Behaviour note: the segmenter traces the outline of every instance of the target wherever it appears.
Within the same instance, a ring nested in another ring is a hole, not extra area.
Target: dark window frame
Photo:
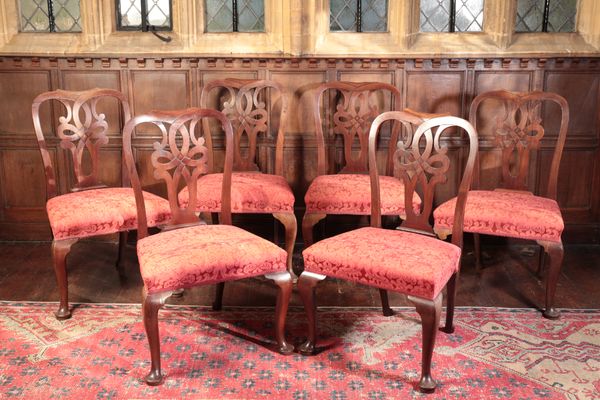
[[[232,0],[232,31],[208,31],[208,23],[209,22],[205,21],[205,28],[204,26],[205,33],[209,33],[211,34],[215,33],[219,34],[236,33],[262,33],[266,32],[266,26],[263,26],[263,31],[239,31],[239,19],[238,0]],[[204,6],[204,13],[206,17],[207,11],[207,4],[206,0],[203,0]],[[266,8],[263,1],[263,19],[266,12]]]
[[[448,15],[449,13],[448,29],[447,31],[427,32],[422,31],[419,29],[420,33],[474,33],[484,32],[484,27],[482,22],[481,27],[481,31],[456,31],[456,15],[457,9],[456,4],[458,0],[449,0],[450,5],[449,6]],[[483,10],[485,10],[485,0],[483,0]],[[419,9],[419,14],[421,14],[421,9]]]
[[[54,3],[53,5],[54,0],[47,0],[48,14],[47,13],[48,21],[48,33],[80,33],[83,31],[83,27],[81,25],[81,15],[78,23],[77,23],[80,28],[80,31],[56,31],[56,25],[54,11]],[[42,33],[46,31],[21,31],[24,33]],[[19,2],[19,7],[18,11],[20,15],[18,17],[22,18],[22,14],[20,9],[21,5],[21,2]],[[21,22],[22,24],[22,19]]]
[[[517,31],[515,29],[515,33],[519,34],[526,33],[562,33],[558,31],[548,31],[549,20],[550,14],[550,4],[551,0],[544,0],[544,7],[542,17],[542,27],[541,31]],[[574,26],[574,32],[563,32],[566,33],[573,33],[577,32],[577,28],[578,27]],[[577,14],[580,8],[576,7],[575,19],[577,18]],[[515,28],[517,23],[515,21]]]
[[[121,8],[121,0],[115,0],[116,26],[117,31],[140,31],[145,32],[168,31],[173,31],[173,11],[172,0],[168,0],[169,2],[169,26],[160,26],[152,25],[148,23],[148,19],[147,0],[141,0],[141,9],[140,11],[142,19],[140,26],[123,26],[121,18],[122,16],[120,6]]]
[[[329,27],[330,32],[339,33],[385,33],[389,32],[389,2],[394,0],[389,0],[386,4],[386,29],[382,31],[369,31],[363,32],[362,27],[362,0],[356,0],[356,11],[355,13],[356,17],[355,21],[356,21],[356,31],[331,31],[331,23]],[[331,4],[329,10],[331,16]]]

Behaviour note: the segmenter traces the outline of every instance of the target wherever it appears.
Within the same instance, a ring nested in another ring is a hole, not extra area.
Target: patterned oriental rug
[[[228,309],[216,313],[204,307],[167,306],[160,312],[163,364],[167,377],[161,387],[148,387],[141,381],[149,366],[149,354],[138,305],[77,304],[71,320],[60,322],[53,315],[56,304],[0,302],[0,398],[52,399],[255,399],[408,399],[412,398],[447,399],[600,399],[600,311],[564,311],[559,321],[547,321],[536,310],[479,308],[458,308],[456,318],[456,331],[453,335],[439,334],[434,359],[434,376],[440,383],[435,395],[423,395],[414,389],[419,378],[421,338],[420,326],[414,309],[396,309],[397,315],[384,318],[377,309],[320,309],[318,315],[323,351],[311,358],[295,354],[286,357],[274,352],[271,338],[273,315],[272,309]],[[292,310],[288,318],[288,338],[300,338],[305,327],[305,316],[300,310]]]

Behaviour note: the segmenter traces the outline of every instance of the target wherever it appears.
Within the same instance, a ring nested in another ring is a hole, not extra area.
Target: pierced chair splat
[[[347,232],[315,243],[303,252],[305,271],[299,276],[298,287],[308,318],[308,338],[299,348],[302,353],[313,353],[317,345],[315,288],[317,283],[329,276],[404,294],[414,303],[422,321],[423,346],[422,351],[422,371],[419,387],[423,392],[431,392],[437,386],[431,375],[431,362],[442,306],[442,290],[447,287],[447,306],[445,332],[453,332],[453,319],[457,277],[459,272],[462,243],[462,217],[477,153],[477,135],[472,126],[465,120],[454,117],[438,117],[422,122],[412,136],[412,129],[405,129],[411,134],[401,138],[392,156],[394,178],[403,181],[406,218],[397,230],[381,229],[381,181],[376,166],[376,142],[380,127],[385,121],[394,120],[403,124],[406,128],[415,123],[415,116],[409,113],[396,111],[383,113],[375,119],[370,131],[368,152],[371,192],[371,226]],[[462,128],[468,136],[468,157],[460,184],[451,243],[440,240],[434,234],[430,221],[435,190],[438,184],[446,183],[450,162],[442,136],[449,136],[455,127]],[[416,190],[420,190],[423,199],[418,210],[414,208],[411,199]]]
[[[66,266],[66,259],[72,247],[79,239],[100,235],[120,233],[117,266],[120,262],[127,238],[126,232],[137,228],[137,213],[132,189],[127,187],[109,187],[100,180],[102,149],[111,139],[109,124],[118,126],[120,135],[120,121],[108,121],[105,113],[112,104],[110,99],[117,103],[118,116],[123,122],[130,118],[130,110],[126,97],[120,92],[109,89],[93,89],[85,91],[71,91],[59,90],[43,93],[36,97],[32,105],[32,117],[45,171],[47,196],[46,208],[53,236],[52,255],[60,296],[59,308],[55,314],[59,320],[71,317],[68,301],[68,286]],[[169,218],[169,208],[166,200],[145,191],[144,197],[148,207],[148,223],[153,226]],[[40,108],[44,102],[51,102],[56,114],[61,113],[55,130],[42,126]],[[54,155],[60,147],[66,155],[66,172],[60,163],[56,163]],[[121,163],[121,186],[129,186],[129,180],[124,163]],[[59,188],[68,188],[68,193],[59,193]]]
[[[231,124],[223,114],[215,110],[191,108],[186,110],[154,113],[136,116],[126,124],[124,131],[124,144],[125,158],[135,196],[139,221],[137,251],[142,278],[144,283],[143,300],[143,317],[151,354],[151,369],[145,380],[148,385],[159,385],[163,379],[163,373],[161,368],[158,312],[169,296],[178,289],[211,284],[263,275],[274,281],[278,288],[275,312],[276,316],[275,331],[277,350],[283,354],[290,354],[294,348],[285,340],[285,320],[292,287],[292,278],[286,267],[286,252],[274,244],[242,229],[231,225],[231,189],[233,158],[233,133]],[[154,143],[151,161],[155,178],[165,185],[172,217],[158,234],[148,236],[147,208],[142,200],[141,184],[133,156],[131,141],[132,132],[143,123],[158,126],[162,135],[161,140]],[[216,120],[225,133],[225,153],[223,183],[220,188],[220,225],[208,225],[197,217],[197,191],[203,190],[201,176],[209,172],[209,152],[206,139],[200,126],[208,118]],[[190,195],[189,201],[184,204],[179,202],[178,193],[185,184]]]
[[[285,227],[285,243],[288,271],[296,278],[293,271],[292,259],[297,230],[297,222],[294,213],[294,195],[284,176],[283,152],[288,113],[288,95],[280,84],[269,80],[249,80],[228,78],[207,83],[203,88],[201,96],[201,107],[209,108],[209,104],[225,114],[231,123],[234,133],[234,148],[231,197],[233,213],[271,214]],[[199,184],[208,189],[197,193],[196,211],[206,213],[219,213],[221,208],[220,190],[223,180],[223,173],[216,173],[214,167],[214,141],[210,134],[206,136],[209,150],[209,173],[201,177]],[[275,159],[274,168],[261,161],[259,141],[261,135],[264,142],[275,141]],[[185,188],[180,194],[180,199],[184,205],[188,200],[189,194]],[[217,297],[214,308],[220,307],[221,299]],[[204,127],[209,134],[212,128],[205,122]],[[221,287],[218,294],[223,292]]]
[[[500,150],[499,170],[501,174],[499,187],[489,190],[481,190],[480,185],[481,164],[476,170],[473,188],[466,206],[464,221],[464,231],[474,233],[477,269],[481,269],[480,234],[534,240],[541,246],[540,269],[544,266],[546,254],[549,258],[549,269],[546,281],[546,296],[543,314],[547,319],[559,318],[559,311],[554,308],[554,297],[563,257],[563,247],[561,239],[564,223],[557,200],[557,184],[559,167],[569,122],[569,109],[566,100],[557,94],[544,92],[515,93],[506,91],[493,91],[478,95],[473,101],[470,111],[471,122],[492,147]],[[555,108],[561,122],[551,129],[557,131],[556,142],[546,182],[540,180],[537,185],[529,180],[531,153],[539,148],[546,128],[542,119],[542,106]],[[451,231],[455,198],[437,207],[434,213],[436,232],[443,236]],[[537,196],[534,192],[542,192],[545,186],[545,193]]]

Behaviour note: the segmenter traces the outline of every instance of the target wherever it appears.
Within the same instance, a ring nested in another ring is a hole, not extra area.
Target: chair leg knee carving
[[[151,367],[150,372],[145,376],[145,381],[148,385],[155,386],[162,383],[163,377],[161,368],[160,347],[160,341],[158,321],[158,312],[165,303],[166,299],[170,297],[172,293],[171,291],[149,294],[148,295],[144,289],[142,308],[145,329],[148,340],[151,356]]]
[[[420,316],[422,321],[422,371],[419,386],[420,391],[426,393],[432,393],[435,389],[437,385],[436,381],[431,377],[431,367],[433,351],[439,324],[442,304],[442,294],[440,293],[434,300],[430,300],[412,296],[407,297],[416,307],[416,309]]]
[[[56,318],[60,320],[71,318],[71,313],[68,302],[68,283],[66,267],[66,259],[71,249],[72,245],[76,243],[79,239],[73,238],[75,239],[57,240],[52,241],[52,254],[54,267],[60,298],[59,308],[55,313]]]
[[[297,277],[294,272],[292,263],[294,247],[297,234],[297,221],[295,215],[292,213],[274,213],[273,217],[282,223],[285,229],[285,249],[287,253],[287,267],[288,271],[291,275],[293,280],[296,281]]]

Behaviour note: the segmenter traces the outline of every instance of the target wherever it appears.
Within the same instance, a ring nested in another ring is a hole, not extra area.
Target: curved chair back
[[[468,191],[470,187],[478,148],[477,132],[469,122],[461,118],[449,116],[432,118],[421,123],[413,133],[411,126],[418,123],[417,117],[410,113],[396,111],[384,113],[377,117],[372,125],[369,136],[369,165],[371,184],[371,226],[381,227],[381,217],[379,175],[376,166],[376,142],[380,126],[386,121],[396,120],[406,128],[395,149],[393,160],[393,168],[394,176],[403,181],[405,190],[405,200],[406,218],[399,228],[434,235],[433,227],[430,222],[436,185],[447,182],[450,165],[450,159],[447,154],[447,147],[443,146],[442,135],[452,136],[453,127],[463,128],[469,138],[469,151],[458,193],[451,241],[462,248],[463,220]],[[417,189],[421,196],[422,202],[420,210],[415,210],[412,203],[413,196]]]
[[[343,139],[344,155],[345,163],[340,172],[345,173],[368,173],[367,162],[369,128],[376,117],[381,113],[380,102],[377,98],[377,92],[385,96],[387,92],[391,97],[390,109],[395,110],[400,106],[401,100],[400,91],[393,85],[384,83],[366,82],[355,83],[351,82],[330,82],[322,84],[316,89],[314,103],[314,116],[317,147],[317,175],[326,175],[328,170],[325,157],[325,138],[323,130],[324,121],[327,121],[328,129],[328,141],[336,135],[341,135]],[[325,92],[335,91],[340,95],[339,100],[335,105],[335,112],[331,113],[326,106],[325,111],[325,118],[321,114],[321,108]],[[398,135],[398,125],[394,123],[391,135],[392,139]],[[391,157],[388,157],[388,162],[385,171],[389,171]]]
[[[259,171],[257,148],[259,133],[269,138],[273,135],[274,126],[278,126],[275,138],[275,175],[283,175],[283,153],[288,114],[288,103],[287,94],[278,82],[267,80],[228,79],[212,81],[205,85],[202,91],[200,104],[202,108],[208,108],[209,96],[214,89],[225,91],[225,97],[219,100],[215,108],[223,112],[231,122],[234,134],[234,171]],[[212,154],[212,137],[207,136],[210,154],[209,164],[212,172],[214,158]],[[205,122],[204,129],[209,131],[209,126]],[[277,99],[280,107],[274,107]],[[270,111],[268,106],[270,102]]]
[[[527,180],[529,173],[531,151],[539,149],[540,143],[545,134],[545,129],[542,119],[542,105],[555,104],[560,108],[560,122],[556,144],[549,173],[546,197],[556,200],[558,171],[566,138],[569,120],[569,109],[567,101],[558,94],[538,91],[521,93],[501,90],[482,93],[475,98],[471,105],[469,118],[472,124],[479,132],[481,138],[488,138],[482,134],[482,124],[477,125],[482,119],[480,112],[483,105],[488,103],[494,105],[497,112],[489,121],[490,139],[493,145],[502,150],[501,177],[500,185],[505,189],[528,190],[529,185]],[[474,187],[478,189],[480,169],[479,166],[475,173]]]
[[[208,150],[200,123],[207,118],[214,118],[219,122],[225,133],[226,150],[222,190],[222,202],[220,223],[231,224],[231,176],[233,160],[233,133],[231,124],[224,114],[215,110],[192,108],[184,110],[174,111],[155,111],[145,115],[139,115],[128,121],[125,126],[123,135],[125,160],[135,195],[138,217],[138,237],[142,238],[148,236],[148,228],[145,205],[140,180],[136,167],[131,144],[132,135],[136,127],[142,124],[153,124],[158,127],[162,135],[161,140],[154,142],[151,162],[155,179],[163,181],[166,186],[172,219],[165,228],[170,228],[200,223],[195,212],[199,177],[208,172]],[[178,194],[184,184],[189,190],[189,203],[181,208],[178,199]]]
[[[58,90],[42,93],[35,98],[32,105],[32,116],[35,130],[44,166],[47,184],[47,199],[54,197],[58,194],[56,171],[46,142],[47,129],[43,129],[40,117],[40,107],[44,102],[53,100],[61,103],[64,107],[64,114],[59,117],[59,125],[55,128],[56,135],[60,141],[60,147],[70,153],[73,172],[75,176],[75,184],[71,190],[76,191],[94,188],[105,187],[99,178],[100,152],[101,147],[107,144],[109,140],[107,135],[108,125],[105,114],[99,111],[98,104],[103,98],[117,98],[122,106],[123,122],[130,119],[130,108],[127,99],[121,92],[110,89],[100,89],[96,88],[84,91],[74,91]],[[83,165],[85,151],[89,153],[91,168],[90,173],[85,173]],[[121,177],[123,186],[129,186],[129,181],[124,164],[122,163]]]

